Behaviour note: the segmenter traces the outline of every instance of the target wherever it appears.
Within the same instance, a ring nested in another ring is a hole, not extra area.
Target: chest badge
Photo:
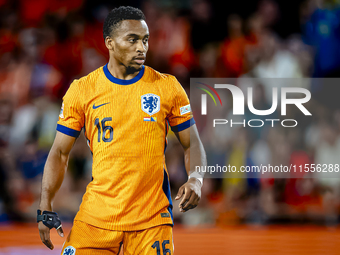
[[[160,97],[157,95],[150,93],[142,96],[141,97],[141,107],[143,111],[151,116],[152,115],[160,111]]]

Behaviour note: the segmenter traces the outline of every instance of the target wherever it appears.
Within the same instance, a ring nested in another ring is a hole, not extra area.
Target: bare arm
[[[206,166],[206,155],[202,144],[199,137],[196,125],[194,125],[189,128],[179,132],[175,133],[182,146],[184,150],[185,162],[185,166],[188,176],[195,171],[195,166]],[[179,206],[182,213],[197,206],[201,196],[201,189],[202,183],[196,178],[190,178],[185,184],[181,186],[175,199],[178,200],[184,195],[181,202]],[[195,155],[191,158],[190,155]]]
[[[42,211],[52,211],[52,201],[56,193],[59,189],[63,181],[65,173],[67,169],[69,154],[72,148],[76,138],[57,132],[54,142],[50,151],[45,165],[42,183],[42,187],[40,204],[39,209]],[[41,222],[38,223],[39,230],[40,236],[42,241],[48,248],[53,249],[54,247],[50,239],[50,229]],[[57,230],[59,235],[63,237],[63,232],[62,228]]]

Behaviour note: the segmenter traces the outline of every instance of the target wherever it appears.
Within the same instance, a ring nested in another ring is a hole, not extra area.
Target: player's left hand
[[[194,178],[190,178],[185,184],[180,187],[176,197],[175,196],[175,200],[179,200],[182,196],[183,197],[179,205],[180,211],[181,212],[185,212],[196,207],[198,204],[201,197],[201,183],[198,179]]]

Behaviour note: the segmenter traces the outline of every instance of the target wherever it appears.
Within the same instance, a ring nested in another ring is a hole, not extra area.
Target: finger
[[[60,235],[58,236],[64,237],[64,233],[62,227],[62,226],[61,224],[59,228],[57,228],[57,233]]]
[[[54,247],[50,239],[50,230],[46,231],[44,233],[44,238],[43,242],[49,249],[53,250]]]
[[[39,234],[42,242],[46,245],[45,242],[46,242],[45,238],[46,240],[45,236],[45,232],[49,231],[49,230],[48,228],[44,226],[40,226],[40,222],[39,224]]]
[[[190,193],[191,195],[187,203],[182,208],[183,210],[187,210],[192,208],[192,205],[193,207],[195,203],[194,202],[196,199],[196,195],[192,190]]]
[[[175,200],[177,200],[181,198],[184,192],[184,188],[182,185],[179,189],[179,190],[175,198]]]
[[[43,242],[45,245],[46,246],[51,250],[55,249],[54,248],[53,243],[52,245],[51,241],[45,241]]]
[[[51,250],[55,249],[54,248],[54,247],[51,241],[50,240],[46,240],[42,243],[44,243],[46,247],[47,247]]]
[[[182,208],[189,199],[191,195],[191,192],[188,192],[187,188],[185,188],[185,191],[184,196],[181,201],[179,205],[180,208]]]
[[[198,195],[194,192],[192,192],[192,195],[188,201],[184,207],[183,205],[183,212],[185,212],[191,209],[193,209],[197,207],[199,203],[200,199],[200,196]]]
[[[199,204],[200,198],[201,197],[197,197],[197,198],[194,204],[197,206]]]
[[[44,233],[41,231],[39,231],[39,234],[42,242],[44,242],[45,238],[44,240]]]
[[[196,206],[195,207],[199,204],[200,197],[198,196],[196,196],[192,204]]]
[[[187,201],[186,201],[181,205],[179,206],[180,210],[180,212],[184,212],[186,210],[183,210],[183,205],[184,207],[187,203]]]
[[[191,205],[187,208],[182,210],[182,212],[186,212],[187,211],[195,208],[197,206],[195,205]]]

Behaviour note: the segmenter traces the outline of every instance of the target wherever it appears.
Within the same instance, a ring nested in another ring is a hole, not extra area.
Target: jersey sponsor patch
[[[150,93],[142,96],[141,97],[141,107],[143,111],[151,116],[152,115],[156,113],[160,110],[160,97],[157,95]]]
[[[192,111],[191,110],[190,104],[187,105],[180,108],[180,114],[183,115]]]
[[[69,246],[65,248],[63,254],[61,255],[75,255],[76,251],[76,249],[74,248],[75,247]]]
[[[64,110],[64,103],[62,103],[62,105],[59,116],[60,118],[64,118],[63,112]]]

